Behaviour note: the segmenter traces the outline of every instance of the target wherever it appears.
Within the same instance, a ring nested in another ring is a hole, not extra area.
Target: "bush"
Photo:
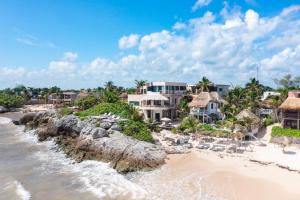
[[[97,116],[101,114],[107,113],[111,113],[115,115],[117,115],[121,117],[138,121],[141,121],[141,118],[137,110],[132,106],[126,103],[122,102],[117,102],[119,103],[101,103],[87,110],[76,113],[76,115],[80,117],[80,118],[84,118],[90,116]]]
[[[290,137],[300,137],[300,130],[295,129],[291,129],[283,128],[278,126],[274,126],[272,129],[272,137],[285,137],[283,136]]]
[[[23,97],[19,96],[12,95],[3,93],[0,93],[0,106],[3,106],[7,108],[17,108],[22,106],[23,104],[24,106],[25,101]]]
[[[73,110],[67,107],[63,107],[65,108],[61,108],[58,113],[59,113],[60,116],[71,115],[73,112]]]
[[[90,108],[98,104],[99,102],[99,100],[96,96],[92,95],[90,96],[82,97],[78,97],[75,101],[75,105],[79,107],[80,109],[85,110]]]
[[[154,143],[154,140],[149,130],[144,122],[138,121],[128,120],[126,121],[120,122],[120,127],[121,125],[124,134],[128,136],[130,136],[138,140]]]
[[[198,127],[203,130],[210,131],[215,131],[215,127],[214,129],[211,125],[207,124],[199,124]]]
[[[179,127],[177,128],[181,131],[183,131],[189,129],[193,132],[195,132],[198,124],[199,124],[199,121],[196,119],[192,117],[185,117],[182,121]]]
[[[265,118],[264,117],[263,122],[264,126],[268,126],[273,124],[274,123],[272,118],[269,116]]]

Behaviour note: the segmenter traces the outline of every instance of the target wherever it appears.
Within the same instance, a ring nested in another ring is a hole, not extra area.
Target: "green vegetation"
[[[138,140],[154,143],[154,140],[152,136],[150,131],[145,123],[144,123],[140,121],[128,120],[126,121],[120,122],[120,127],[121,125],[124,134],[128,136],[130,136]]]
[[[283,136],[290,137],[300,137],[300,130],[295,129],[291,129],[283,128],[278,126],[274,126],[272,129],[272,137],[285,137]]]
[[[22,96],[18,96],[4,93],[0,93],[0,106],[3,106],[7,108],[14,108],[21,107],[25,102],[24,98]]]
[[[200,124],[199,123],[198,128],[206,131],[215,131],[216,129],[211,126],[212,125],[206,124]]]
[[[93,95],[89,95],[91,96],[81,97],[77,98],[75,101],[75,105],[79,107],[81,110],[85,110],[90,108],[98,104],[99,103],[99,99],[95,96]]]
[[[141,119],[137,110],[132,106],[126,103],[122,102],[117,102],[119,103],[101,103],[89,109],[77,113],[75,114],[81,118],[84,118],[90,116],[95,116],[106,113],[111,113],[127,119],[131,119],[133,120],[140,121]]]
[[[185,117],[182,121],[179,127],[178,126],[178,130],[182,131],[189,130],[191,132],[196,132],[196,129],[199,123],[200,122],[196,119],[192,117]]]
[[[58,112],[60,116],[71,115],[73,113],[72,109],[67,107],[64,107],[60,109],[59,110]]]
[[[269,116],[265,118],[264,117],[263,122],[264,126],[268,126],[273,124],[274,123],[272,118]]]

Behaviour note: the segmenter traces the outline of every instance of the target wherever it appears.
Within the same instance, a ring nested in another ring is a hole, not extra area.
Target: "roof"
[[[249,118],[254,120],[254,122],[260,122],[260,118],[257,116],[252,112],[248,109],[245,109],[241,111],[236,117],[239,121],[240,120],[244,118]]]
[[[288,97],[281,105],[279,108],[287,110],[300,110],[300,98],[290,97]]]
[[[198,95],[193,95],[193,98],[192,102],[189,103],[189,107],[194,107],[203,108],[207,106],[209,102],[213,101],[216,102],[225,102],[225,100],[216,92],[202,92]]]
[[[89,93],[87,92],[80,92],[78,95],[78,97],[86,97],[92,94]]]

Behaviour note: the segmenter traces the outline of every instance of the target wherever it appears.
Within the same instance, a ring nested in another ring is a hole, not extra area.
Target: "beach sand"
[[[300,194],[299,188],[300,178],[300,173],[292,172],[273,166],[266,166],[251,162],[244,158],[228,157],[227,156],[222,158],[215,153],[194,151],[190,153],[181,155],[170,155],[165,168],[161,170],[161,174],[158,175],[161,180],[168,179],[169,181],[176,180],[189,176],[189,181],[191,186],[202,177],[201,182],[201,190],[207,193],[229,200],[280,200],[284,199],[293,200],[300,200]],[[189,190],[195,190],[187,192],[196,193],[199,189],[194,184],[194,187],[190,187]]]

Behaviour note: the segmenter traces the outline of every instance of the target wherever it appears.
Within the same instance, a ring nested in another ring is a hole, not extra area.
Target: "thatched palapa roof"
[[[208,104],[208,103],[212,101],[222,103],[226,102],[225,101],[217,92],[202,92],[198,95],[193,95],[193,99],[192,102],[190,102],[188,106],[191,107],[201,108],[205,108]]]
[[[252,112],[250,111],[252,110],[246,109],[243,110],[235,117],[239,120],[241,120],[245,118],[249,118],[253,120],[253,123],[260,123],[260,118],[257,116]]]
[[[288,97],[281,105],[279,108],[286,110],[300,110],[300,98],[290,97]]]

